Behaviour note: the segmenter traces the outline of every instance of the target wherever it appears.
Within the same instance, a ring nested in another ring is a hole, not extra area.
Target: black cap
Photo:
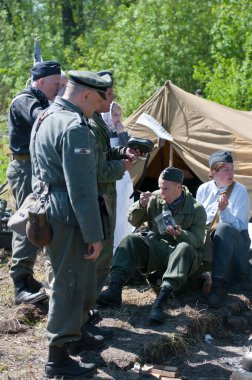
[[[215,164],[220,162],[233,163],[232,152],[230,151],[218,151],[214,153],[209,157],[209,165],[211,169]]]
[[[195,91],[195,95],[199,95],[202,96],[202,90],[201,89],[198,89]]]
[[[54,61],[42,61],[44,62],[39,62],[34,65],[31,71],[33,81],[35,81],[41,78],[42,78],[53,75],[61,75],[61,70],[60,65],[58,62]]]
[[[167,167],[161,172],[160,176],[163,180],[175,182],[183,184],[184,175],[183,171],[177,168],[173,167]]]
[[[106,94],[107,88],[111,87],[111,79],[109,75],[104,75],[101,77],[95,73],[88,71],[78,71],[72,70],[68,72],[69,76],[69,81],[73,83],[74,84],[93,89],[97,91],[102,98],[106,100]]]
[[[113,73],[109,70],[101,70],[103,71],[98,71],[97,74],[98,75],[101,77],[103,77],[107,75],[109,75],[111,79],[111,84],[110,88],[112,88],[114,83],[113,77]]]

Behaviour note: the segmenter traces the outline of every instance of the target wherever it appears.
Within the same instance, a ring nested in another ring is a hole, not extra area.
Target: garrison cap
[[[173,167],[167,167],[161,172],[160,176],[163,180],[175,182],[183,184],[184,175],[183,171],[177,168]]]
[[[58,62],[54,61],[45,61],[41,62],[37,62],[33,67],[31,71],[33,81],[35,81],[41,78],[42,78],[53,75],[61,75],[61,70],[60,65]]]
[[[114,84],[113,75],[113,73],[109,70],[101,70],[103,71],[98,71],[97,74],[98,75],[103,78],[104,76],[109,75],[111,79],[111,84],[110,88],[112,88]]]
[[[111,87],[111,83],[112,81],[110,76],[108,75],[104,75],[101,77],[95,73],[94,72],[86,71],[80,71],[72,70],[68,72],[69,76],[69,81],[74,84],[89,88],[96,90],[103,99],[106,100],[106,94],[107,88]]]
[[[219,162],[233,163],[233,160],[231,151],[218,151],[214,153],[209,157],[209,164],[210,168],[214,167],[212,166]]]

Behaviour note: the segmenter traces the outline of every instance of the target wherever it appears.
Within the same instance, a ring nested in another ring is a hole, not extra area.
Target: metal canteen
[[[244,354],[242,364],[244,369],[249,372],[252,372],[252,348],[250,347],[249,351]]]

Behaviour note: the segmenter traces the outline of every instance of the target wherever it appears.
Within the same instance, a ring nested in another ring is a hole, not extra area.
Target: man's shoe
[[[53,346],[49,346],[49,359],[45,367],[45,373],[47,379],[59,378],[64,378],[65,375],[69,378],[75,378],[81,376],[88,376],[94,374],[96,369],[94,363],[84,364],[85,363],[80,363],[69,357],[68,351],[66,346],[61,347]]]
[[[36,293],[40,291],[43,288],[43,284],[35,279],[32,275],[31,275],[27,277],[27,283],[29,288],[32,293]]]
[[[69,354],[73,356],[80,355],[84,352],[86,351],[99,349],[103,347],[104,345],[104,337],[100,335],[93,335],[85,330],[83,329],[82,333],[82,337],[80,340],[71,342],[69,346]]]
[[[102,321],[103,319],[100,313],[97,309],[90,309],[88,313],[88,321],[86,322],[89,322],[95,325],[96,324]]]
[[[227,294],[227,283],[223,278],[213,277],[212,279],[212,283],[211,292],[209,296],[208,297],[207,303],[210,308],[218,308],[222,306],[223,304],[224,299]]]
[[[35,304],[37,303],[46,301],[48,299],[48,295],[43,291],[40,291],[36,293],[31,293],[25,290],[23,290],[15,296],[15,300],[14,301],[15,305],[18,305],[22,303],[27,304]]]
[[[172,288],[168,286],[163,286],[165,287],[162,287],[160,292],[152,306],[151,312],[149,316],[149,320],[148,323],[151,324],[162,324],[166,317],[166,315],[163,311],[163,307],[164,307],[168,299],[172,297],[173,293],[173,289]]]
[[[84,326],[87,332],[88,332],[95,336],[99,335],[103,337],[104,339],[108,339],[112,337],[114,333],[115,332],[111,329],[107,328],[102,328],[95,325],[93,323],[87,322]]]

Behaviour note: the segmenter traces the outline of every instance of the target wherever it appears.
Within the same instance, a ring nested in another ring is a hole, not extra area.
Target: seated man
[[[248,232],[249,200],[246,188],[238,182],[233,181],[234,177],[233,159],[230,151],[219,151],[214,153],[209,157],[210,173],[209,177],[214,179],[205,183],[200,186],[197,192],[196,199],[204,206],[207,213],[207,222],[213,230],[211,234],[212,246],[212,285],[211,292],[208,299],[208,306],[217,308],[221,306],[227,290],[227,284],[232,278],[232,272],[239,277],[243,277],[246,275],[248,263],[248,254],[250,243]]]
[[[197,203],[186,187],[182,185],[184,176],[182,171],[173,167],[169,167],[161,172],[159,179],[159,190],[152,193],[148,192],[142,193],[139,200],[132,205],[129,211],[129,220],[133,226],[140,227],[146,220],[151,231],[146,237],[138,233],[129,235],[123,239],[115,252],[110,273],[111,279],[109,287],[101,293],[98,299],[98,303],[113,306],[120,306],[122,301],[121,295],[124,284],[132,275],[137,268],[144,273],[149,273],[155,270],[159,270],[163,272],[161,288],[160,292],[152,307],[149,319],[149,323],[162,323],[165,317],[163,307],[168,299],[172,296],[174,290],[178,290],[185,282],[189,276],[198,270],[201,261],[206,223],[206,214],[203,206]],[[165,220],[163,231],[160,221]],[[166,217],[162,218],[165,213]]]

